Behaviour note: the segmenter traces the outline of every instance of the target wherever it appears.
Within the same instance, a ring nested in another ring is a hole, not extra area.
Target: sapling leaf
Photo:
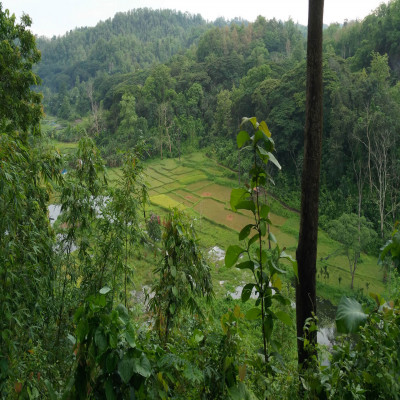
[[[267,137],[271,137],[271,132],[270,132],[268,127],[265,121],[261,121],[259,125],[259,129],[262,130]]]
[[[268,238],[271,242],[276,243],[277,243],[277,240],[275,236],[272,232],[269,232]]]
[[[264,324],[265,335],[267,339],[268,343],[269,342],[272,334],[273,328],[274,323],[273,316],[269,314],[265,315]]]
[[[255,320],[261,317],[261,311],[258,307],[254,307],[247,311],[246,315],[246,319],[249,320]]]
[[[253,142],[255,146],[259,140],[264,139],[264,134],[261,130],[257,130],[253,138]],[[258,144],[257,147],[258,148],[259,148]]]
[[[101,293],[99,294],[106,294],[112,290],[108,287],[106,286],[102,288],[101,288],[99,292]]]
[[[242,119],[241,126],[247,122],[251,122],[255,130],[256,129],[258,128],[258,123],[256,117],[250,117],[252,118],[244,117]]]
[[[272,274],[277,273],[286,274],[287,272],[287,271],[280,268],[273,262],[275,261],[269,260],[268,264],[270,271]]]
[[[264,204],[263,204],[260,210],[260,217],[263,218],[268,218],[269,210],[270,212],[270,207]]]
[[[292,325],[292,320],[290,316],[285,312],[283,311],[277,311],[276,313],[275,311],[275,316],[282,322],[287,325],[290,326]]]
[[[251,245],[259,239],[259,235],[257,234],[256,234],[249,240],[248,244],[248,248],[250,248]]]
[[[259,225],[260,229],[260,232],[262,236],[265,236],[267,231],[267,229],[266,222],[263,220],[261,220]]]
[[[248,283],[243,287],[241,295],[241,300],[244,302],[246,302],[250,297],[253,289],[256,285],[253,283]]]
[[[225,266],[228,268],[232,267],[237,261],[239,257],[242,253],[246,251],[246,250],[237,245],[233,245],[229,246],[225,255]]]
[[[135,358],[133,364],[133,371],[146,378],[148,378],[151,374],[151,365],[148,359],[144,353],[142,353],[140,359],[139,358]]]
[[[246,201],[241,201],[236,204],[235,206],[236,210],[243,209],[249,210],[253,212],[254,214],[255,210],[255,205],[253,201],[249,200],[244,200]]]
[[[243,240],[247,238],[249,235],[253,226],[254,226],[253,224],[249,224],[242,228],[242,229],[239,234],[239,240]]]
[[[250,260],[248,261],[247,261],[240,263],[236,265],[236,268],[241,269],[248,269],[252,271],[254,271],[254,262]]]
[[[233,211],[236,211],[236,205],[241,202],[246,200],[250,195],[248,191],[244,189],[240,188],[238,189],[232,189],[230,199],[230,204]]]
[[[275,157],[272,153],[268,152],[269,159],[280,171],[281,167],[281,166],[277,159]]]
[[[256,147],[258,151],[260,154],[260,156],[264,156],[269,157],[269,152],[266,151],[262,146],[258,145],[256,146],[258,147]]]
[[[272,275],[271,282],[272,286],[280,291],[282,290],[282,282],[278,275],[276,273]]]
[[[250,137],[247,131],[242,130],[242,131],[239,132],[237,136],[237,142],[238,148],[241,148],[246,142],[250,140]]]
[[[134,373],[134,365],[133,367],[134,362],[132,358],[131,358],[126,354],[122,360],[118,363],[118,372],[121,378],[121,379],[125,384],[129,382]]]

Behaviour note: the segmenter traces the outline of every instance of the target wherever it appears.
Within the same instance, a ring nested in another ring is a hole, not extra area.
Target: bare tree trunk
[[[89,100],[90,98],[91,107],[93,122],[93,128],[97,136],[99,135],[101,128],[101,122],[102,114],[101,109],[98,104],[94,101],[94,97],[93,95],[94,93],[93,84],[92,80],[87,83],[86,89]]]
[[[299,241],[296,253],[298,265],[298,273],[299,279],[296,286],[296,303],[297,337],[302,338],[304,335],[303,328],[306,320],[316,312],[316,270],[318,223],[318,211],[322,141],[323,106],[322,91],[322,29],[324,0],[309,0],[308,40],[307,53],[307,92],[304,157],[302,181],[301,216],[300,224]],[[301,368],[307,368],[307,362],[316,353],[308,347],[304,349],[304,341],[298,339],[297,343],[298,349],[298,363]],[[317,341],[316,330],[308,335],[308,340],[314,345]]]

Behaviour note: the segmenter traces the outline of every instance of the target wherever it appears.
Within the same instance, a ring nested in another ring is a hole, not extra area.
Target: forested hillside
[[[82,28],[67,32],[64,36],[50,39],[44,38],[38,38],[38,46],[42,53],[42,60],[38,72],[40,76],[46,77],[44,85],[54,90],[69,89],[81,81],[86,81],[100,73],[111,74],[133,72],[140,68],[148,67],[155,63],[165,62],[173,55],[190,47],[207,27],[206,21],[199,15],[192,15],[166,10],[155,11],[147,9],[141,9],[123,13],[117,13],[113,18],[99,23],[95,28]]]
[[[115,150],[123,146],[133,146],[141,140],[145,140],[149,156],[177,156],[178,152],[210,146],[210,152],[229,167],[240,170],[242,176],[248,169],[248,159],[238,160],[232,140],[242,117],[254,115],[267,121],[275,136],[277,152],[284,168],[278,179],[277,189],[291,206],[298,208],[296,191],[302,166],[305,98],[305,46],[304,28],[288,21],[267,20],[261,16],[253,23],[220,23],[216,26],[208,25],[198,16],[184,15],[170,11],[137,10],[127,13],[122,13],[94,28],[79,29],[49,41],[38,40],[43,56],[37,72],[43,79],[45,112],[70,121],[72,125],[62,137],[67,140],[78,137],[81,128],[94,135],[109,165],[120,165],[120,159]],[[331,25],[324,30],[324,130],[321,213],[323,225],[345,213],[363,214],[372,222],[382,238],[395,221],[399,204],[398,121],[400,89],[397,79],[399,68],[396,49],[398,45],[399,24],[394,23],[400,14],[399,0],[380,7],[363,21]],[[72,122],[83,119],[77,126]]]

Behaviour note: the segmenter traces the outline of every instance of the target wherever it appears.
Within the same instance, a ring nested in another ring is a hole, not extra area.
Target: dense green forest
[[[267,20],[261,16],[253,23],[218,21],[220,26],[208,25],[199,17],[166,11],[152,11],[144,9],[120,14],[92,28],[80,28],[59,38],[37,40],[43,57],[36,70],[43,82],[45,112],[72,122],[59,138],[65,140],[75,140],[83,129],[96,137],[96,142],[109,166],[120,165],[121,159],[116,151],[122,144],[132,147],[142,139],[146,143],[148,156],[176,157],[180,151],[189,151],[202,147],[226,165],[245,174],[249,167],[249,160],[239,160],[233,141],[242,116],[253,116],[266,120],[275,137],[278,158],[285,167],[277,179],[276,191],[293,207],[299,208],[297,192],[302,165],[305,98],[305,28],[288,21]],[[363,214],[372,223],[382,239],[389,232],[396,218],[399,203],[398,122],[400,87],[397,80],[399,69],[397,61],[399,2],[392,2],[379,8],[362,21],[331,25],[324,30],[324,128],[321,219],[323,225],[345,213]]]
[[[397,227],[400,199],[400,94],[399,73],[400,0],[393,0],[362,20],[325,26],[323,40],[323,131],[320,202],[320,226],[330,238],[341,245],[350,269],[352,298],[345,297],[339,302],[336,324],[339,336],[330,352],[310,339],[318,327],[318,317],[309,318],[304,327],[304,346],[312,356],[306,366],[298,370],[297,361],[293,286],[298,278],[296,260],[270,230],[272,219],[270,193],[287,213],[300,209],[300,186],[303,161],[306,96],[306,66],[307,28],[290,21],[267,20],[260,15],[253,24],[243,20],[206,22],[201,16],[166,10],[140,9],[118,14],[93,28],[78,28],[58,38],[35,38],[30,31],[31,20],[24,15],[20,22],[0,4],[0,390],[1,398],[42,399],[257,399],[299,398],[320,399],[397,399],[400,393],[399,338],[399,281],[400,234]],[[199,151],[210,159],[210,169],[218,162],[227,174],[219,176],[220,182],[239,182],[230,194],[230,209],[254,220],[238,229],[237,244],[229,237],[223,266],[211,265],[196,229],[205,229],[178,207],[160,217],[149,203],[150,186],[144,172],[146,163],[162,160],[165,171],[188,171]],[[379,256],[384,283],[391,277],[384,293],[366,293],[354,290],[354,276],[367,255]],[[219,269],[241,277],[240,300],[220,295],[213,275]],[[143,299],[137,299],[139,279],[150,265],[152,279]],[[49,222],[48,207],[57,202],[62,212],[57,221]],[[54,141],[74,144],[67,154],[54,148]],[[43,111],[51,118],[42,126]]]

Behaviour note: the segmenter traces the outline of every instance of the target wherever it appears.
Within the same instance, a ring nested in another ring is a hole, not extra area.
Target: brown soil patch
[[[218,184],[212,184],[204,188],[201,188],[195,192],[203,197],[211,197],[217,200],[224,202],[229,202],[232,189]],[[204,192],[208,193],[210,193],[206,196]]]
[[[200,195],[203,197],[210,197],[212,195],[211,192],[204,192]]]
[[[233,215],[232,214],[228,214],[227,216],[226,214],[226,220],[228,221],[232,221],[233,219]]]

